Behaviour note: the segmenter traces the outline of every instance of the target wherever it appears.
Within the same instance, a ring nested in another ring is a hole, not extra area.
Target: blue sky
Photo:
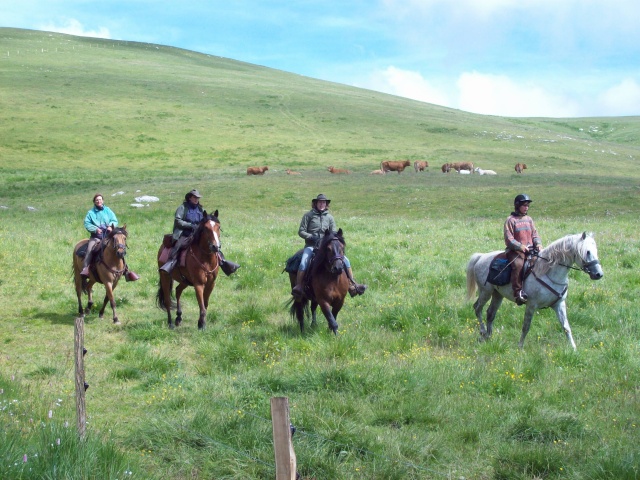
[[[0,14],[0,26],[52,31],[87,36],[162,44],[235,59],[320,79],[375,90],[476,113],[505,116],[577,117],[640,115],[640,1],[636,0],[353,0],[187,0],[179,1],[147,0],[4,0]]]

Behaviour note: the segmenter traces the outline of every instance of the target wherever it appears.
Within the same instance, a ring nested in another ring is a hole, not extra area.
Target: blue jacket
[[[94,207],[88,211],[84,221],[84,225],[87,231],[94,235],[97,229],[97,228],[111,225],[116,226],[119,224],[115,214],[109,207],[105,206],[100,210]]]

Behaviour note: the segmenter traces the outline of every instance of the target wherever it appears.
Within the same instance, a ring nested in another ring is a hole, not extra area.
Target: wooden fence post
[[[75,342],[75,377],[77,424],[78,433],[80,438],[84,439],[86,431],[85,391],[87,386],[85,382],[84,359],[84,317],[76,317],[75,322],[75,333],[74,338]]]
[[[296,480],[296,473],[297,467],[296,456],[293,448],[288,399],[287,397],[271,397],[271,404],[272,423],[276,470],[276,480]]]

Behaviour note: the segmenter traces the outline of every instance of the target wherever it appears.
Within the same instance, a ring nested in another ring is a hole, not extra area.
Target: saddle
[[[164,264],[168,261],[173,247],[173,238],[172,234],[165,234],[163,237],[163,241],[162,243],[163,249],[160,254],[159,261]],[[186,255],[187,249],[183,247],[178,253],[178,265],[182,267],[186,266]]]
[[[88,246],[88,242],[78,248],[75,253],[77,256],[84,259],[87,253]],[[101,248],[101,242],[99,239],[95,244],[93,250],[97,253]],[[92,263],[94,263],[96,256],[94,254]]]
[[[506,252],[501,252],[492,259],[487,277],[485,283],[490,283],[497,286],[501,286],[509,284],[511,280],[511,272],[512,268],[507,258]],[[526,256],[523,267],[521,271],[522,281],[524,281],[530,274],[535,263],[534,257]]]

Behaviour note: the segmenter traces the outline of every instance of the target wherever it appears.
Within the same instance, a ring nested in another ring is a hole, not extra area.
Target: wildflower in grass
[[[23,457],[23,463],[26,463],[28,461],[28,457],[27,454],[24,454]]]
[[[52,417],[52,410],[49,410],[48,413],[48,418],[51,419]]]

